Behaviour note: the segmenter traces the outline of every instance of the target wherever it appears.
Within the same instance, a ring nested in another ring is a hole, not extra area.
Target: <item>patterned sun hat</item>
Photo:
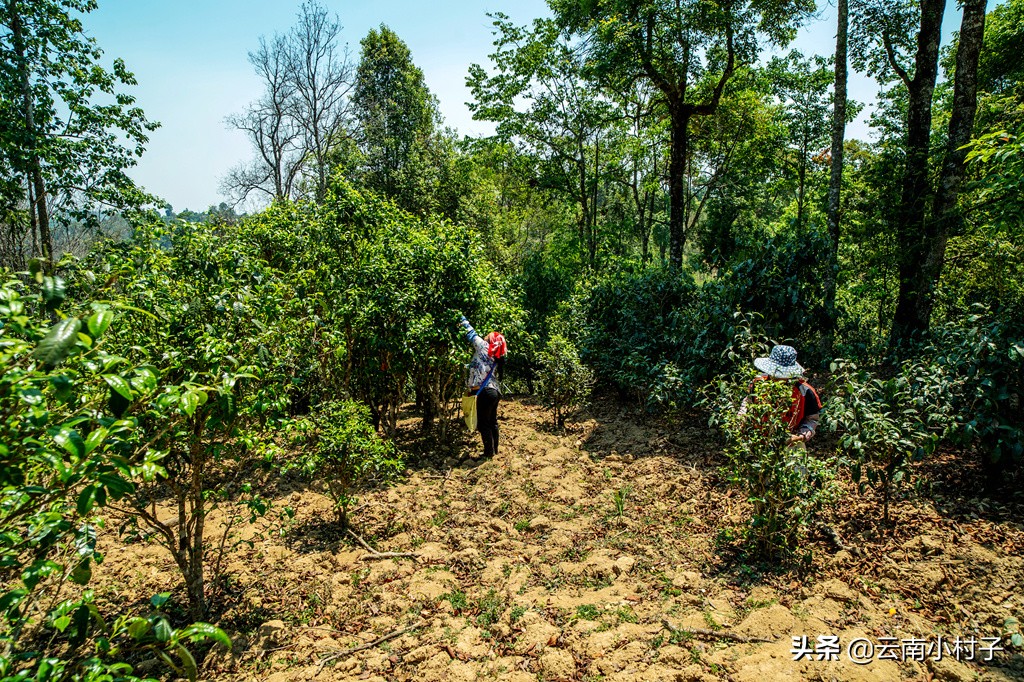
[[[792,346],[778,345],[773,347],[768,358],[756,358],[753,363],[757,369],[771,377],[783,379],[795,378],[803,375],[805,369],[796,362],[797,352]]]

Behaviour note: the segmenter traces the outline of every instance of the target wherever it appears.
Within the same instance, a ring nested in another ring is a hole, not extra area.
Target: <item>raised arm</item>
[[[488,346],[487,341],[478,334],[464,315],[460,319],[460,324],[466,332],[467,341],[473,346],[475,350],[481,350],[486,352]]]

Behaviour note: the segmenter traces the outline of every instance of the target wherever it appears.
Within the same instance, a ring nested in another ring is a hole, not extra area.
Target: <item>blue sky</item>
[[[260,95],[261,87],[247,60],[247,53],[256,47],[259,36],[285,32],[293,25],[301,0],[99,0],[99,9],[84,17],[85,32],[98,40],[107,64],[115,57],[123,58],[140,83],[131,90],[149,118],[161,122],[132,177],[149,191],[169,201],[176,210],[200,210],[224,200],[218,189],[220,179],[229,168],[251,156],[246,139],[223,122]],[[548,13],[544,0],[458,2],[454,0],[369,2],[353,0],[322,0],[323,5],[338,15],[344,28],[343,38],[357,58],[359,41],[370,29],[386,23],[408,44],[416,64],[423,70],[428,87],[437,97],[446,123],[465,135],[487,134],[491,129],[488,124],[473,121],[464,103],[471,98],[464,81],[470,63],[487,64],[493,40],[488,12],[501,11],[520,24]],[[820,18],[803,29],[793,46],[808,54],[833,54],[835,8],[819,0]],[[873,80],[851,73],[850,96],[861,101],[872,101],[875,89]],[[959,26],[955,2],[949,1],[945,26],[947,36]],[[852,137],[867,137],[866,111],[847,133]]]

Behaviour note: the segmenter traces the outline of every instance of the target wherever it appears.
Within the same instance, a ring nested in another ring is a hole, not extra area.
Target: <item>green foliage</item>
[[[45,258],[55,262],[55,250],[69,246],[67,234],[56,229],[57,218],[68,231],[83,227],[91,232],[99,227],[99,207],[137,209],[156,200],[138,189],[126,173],[141,156],[149,134],[159,126],[147,119],[125,87],[136,85],[135,77],[118,58],[107,68],[100,63],[102,52],[95,40],[84,35],[80,16],[97,8],[95,0],[11,0],[0,5],[0,168],[0,215],[10,210],[33,212],[32,235],[28,220],[9,223],[24,232],[4,236],[0,246],[0,263],[22,268],[25,256],[35,243]],[[42,203],[33,205],[30,197],[36,197]]]
[[[668,168],[669,200],[669,258],[674,270],[679,270],[692,212],[695,192],[689,154],[688,130],[692,118],[714,116],[721,103],[723,92],[738,69],[754,64],[764,43],[782,46],[792,40],[796,29],[814,8],[813,0],[778,0],[771,2],[723,2],[647,0],[641,3],[616,0],[583,3],[554,0],[550,3],[557,24],[579,39],[578,50],[593,78],[615,90],[627,89],[638,81],[649,85],[664,99],[672,130]]]
[[[822,300],[823,294],[817,268],[820,254],[825,252],[825,234],[818,232],[795,233],[787,231],[775,234],[767,233],[749,235],[738,247],[739,256],[725,275],[705,286],[703,292],[708,310],[702,314],[710,323],[716,319],[715,310],[757,314],[759,326],[767,336],[790,339],[801,351],[802,363],[812,366],[819,359],[816,354],[818,338],[825,321]],[[731,338],[732,328],[722,328],[726,342]]]
[[[743,37],[736,48],[742,61],[748,63],[756,60],[760,39],[777,46],[791,41],[797,27],[815,7],[806,0],[776,0],[772,2],[711,3],[689,2],[675,3],[658,0],[636,3],[615,1],[574,3],[561,1],[552,3],[556,16],[566,25],[591,34],[590,57],[607,78],[626,78],[634,74],[643,73],[648,60],[649,71],[674,82],[685,79],[688,68],[700,75],[720,64],[726,41],[726,26],[734,35]],[[690,62],[683,61],[682,54],[692,54]]]
[[[789,136],[788,158],[786,165],[795,171],[796,197],[794,228],[799,233],[807,227],[811,204],[808,200],[817,178],[822,175],[813,172],[824,167],[819,150],[828,145],[831,125],[831,104],[829,89],[834,78],[833,70],[825,58],[817,55],[806,59],[799,51],[793,50],[784,58],[775,57],[768,65],[768,77],[772,80],[774,92],[781,102],[780,117],[785,121]],[[852,119],[856,112],[854,107],[850,112]]]
[[[482,329],[499,329],[516,349],[525,319],[507,285],[482,258],[480,246],[469,229],[437,218],[416,218],[370,192],[362,192],[336,180],[322,205],[281,203],[240,226],[241,237],[253,244],[282,279],[282,286],[301,295],[286,298],[276,318],[287,330],[288,344],[279,339],[267,348],[282,348],[294,407],[301,408],[339,396],[354,398],[368,405],[373,423],[389,435],[395,434],[399,407],[414,390],[424,402],[424,426],[444,438],[458,408],[465,351],[456,328],[459,313],[464,313]]]
[[[601,278],[586,294],[582,306],[583,327],[579,344],[581,357],[592,365],[600,378],[610,382],[625,396],[633,397],[649,408],[667,408],[694,404],[708,381],[721,372],[721,358],[731,350],[736,334],[751,333],[745,316],[755,314],[760,336],[790,338],[813,363],[817,326],[821,321],[820,284],[812,278],[811,255],[803,249],[799,240],[778,236],[749,246],[745,257],[715,279],[698,286],[689,278],[666,269],[646,269],[638,273],[622,271]]]
[[[730,462],[728,472],[730,482],[744,493],[752,509],[746,537],[753,554],[759,558],[769,560],[786,558],[795,550],[807,526],[821,507],[833,498],[832,473],[825,463],[809,455],[805,447],[790,445],[790,428],[783,417],[791,406],[793,386],[788,382],[759,381],[753,382],[753,394],[746,397],[739,406],[734,399],[745,393],[754,374],[748,374],[742,382],[732,385],[733,409],[724,415],[724,429],[731,443],[726,452]]]
[[[612,493],[612,499],[614,507],[615,515],[621,522],[625,511],[626,501],[632,491],[629,486],[623,486]]]
[[[386,441],[379,437],[369,420],[369,409],[355,401],[331,401],[317,406],[313,413],[296,425],[296,441],[303,450],[295,465],[312,479],[325,481],[342,528],[348,527],[348,509],[355,500],[353,493],[356,488],[370,484],[386,484],[394,480],[403,470],[403,462],[393,443]]]
[[[493,14],[496,51],[490,55],[497,72],[491,76],[479,65],[473,64],[467,81],[475,100],[470,106],[475,119],[496,122],[496,137],[538,161],[538,173],[544,186],[573,203],[576,216],[571,234],[586,263],[594,267],[597,261],[599,220],[598,187],[608,188],[601,176],[613,173],[617,154],[609,152],[619,131],[611,123],[618,118],[615,103],[584,77],[584,56],[554,19],[535,19],[531,28],[515,26],[505,14]]]
[[[183,628],[175,628],[159,609],[167,599],[167,594],[154,595],[150,602],[155,610],[145,616],[118,616],[111,625],[105,622],[94,603],[94,594],[88,589],[82,597],[61,601],[50,613],[47,625],[53,628],[55,636],[68,637],[72,649],[59,657],[36,651],[19,652],[9,658],[0,656],[0,673],[4,680],[33,680],[39,682],[135,682],[143,680],[133,674],[133,668],[123,659],[145,655],[157,658],[166,669],[191,682],[198,682],[199,666],[187,645],[210,640],[230,650],[232,643],[224,631],[207,623],[197,622]],[[82,646],[91,635],[91,646]]]
[[[609,381],[619,390],[621,395],[630,397],[647,406],[661,405],[672,406],[683,397],[687,382],[680,379],[680,371],[675,363],[679,356],[681,336],[686,332],[681,321],[689,302],[694,298],[697,289],[691,282],[665,269],[648,269],[638,273],[614,273],[596,283],[582,302],[583,327],[580,333],[580,353],[582,358],[594,367],[599,377]]]
[[[1024,203],[1021,199],[1021,194],[1024,189],[1024,104],[1020,92],[1005,96],[986,99],[980,117],[988,122],[987,129],[983,129],[972,139],[967,156],[967,163],[980,177],[977,182],[977,199],[991,214],[994,221],[998,226],[1019,234],[1019,226],[1024,215]]]
[[[357,121],[360,156],[356,173],[363,185],[391,199],[404,209],[417,214],[427,213],[435,199],[438,167],[432,158],[443,148],[442,140],[435,136],[439,118],[436,99],[431,95],[425,83],[422,71],[414,65],[409,48],[391,29],[381,24],[380,29],[371,29],[361,42],[361,57],[357,69],[352,103]]]
[[[125,509],[128,526],[144,526],[170,551],[185,580],[194,619],[207,616],[206,569],[218,573],[229,542],[208,542],[215,529],[225,537],[237,520],[264,513],[268,505],[259,495],[260,484],[273,470],[274,447],[261,436],[264,423],[287,406],[282,359],[269,352],[282,338],[273,327],[286,300],[286,290],[251,245],[233,237],[233,228],[181,223],[140,226],[130,244],[104,244],[73,274],[81,291],[110,298],[133,310],[109,341],[129,359],[147,368],[155,395],[144,401],[129,384],[111,384],[112,396],[121,400],[120,410],[137,417],[150,435],[144,448],[160,455],[164,470],[159,478],[140,486]],[[169,495],[175,503],[177,530],[158,514],[157,505]],[[206,526],[205,517],[220,506],[228,520],[218,528]]]
[[[991,93],[1000,93],[1011,89],[1024,79],[1024,68],[1021,63],[1020,56],[1024,51],[1024,3],[1019,0],[1007,0],[992,8],[986,17],[984,41],[984,48],[981,54],[978,72],[978,83],[981,90]]]
[[[950,380],[941,366],[909,359],[903,363],[898,373],[888,378],[876,377],[848,362],[838,361],[832,364],[833,373],[828,388],[829,402],[824,412],[823,427],[840,433],[839,444],[844,454],[843,462],[850,470],[853,480],[862,491],[869,486],[880,491],[883,499],[883,520],[889,524],[889,506],[895,487],[910,480],[913,473],[912,464],[920,461],[933,452],[939,441],[951,428],[953,416]]]
[[[182,675],[195,681],[198,669],[185,643],[211,637],[230,645],[222,631],[201,623],[176,631],[159,612],[143,618],[121,615],[111,624],[102,615],[89,589],[70,597],[60,594],[68,582],[87,586],[92,574],[92,564],[104,558],[97,548],[96,515],[102,508],[131,500],[141,487],[166,473],[164,453],[146,447],[146,419],[130,412],[131,403],[157,399],[157,377],[151,366],[133,364],[108,350],[115,315],[109,304],[94,303],[50,326],[46,312],[63,302],[64,281],[39,274],[40,291],[18,279],[9,279],[0,288],[0,541],[0,565],[12,577],[0,594],[2,616],[0,674],[6,679],[62,680],[67,679],[137,679],[122,660],[132,651],[145,647]],[[52,656],[56,643],[70,647],[60,656]],[[34,649],[50,637],[49,653]]]
[[[476,624],[482,628],[486,628],[498,622],[505,607],[506,601],[504,595],[499,593],[492,588],[480,599],[477,606],[478,614],[476,618]]]
[[[544,401],[545,406],[552,410],[555,424],[559,427],[564,427],[566,417],[575,409],[585,404],[588,399],[594,382],[593,373],[590,369],[581,363],[578,353],[572,343],[559,334],[551,336],[544,348],[538,355],[540,393]]]
[[[453,611],[457,614],[459,614],[469,608],[469,603],[466,594],[461,590],[458,589],[440,596],[440,600],[448,600]]]
[[[160,471],[159,456],[137,457],[138,421],[116,411],[132,381],[143,387],[152,381],[148,371],[128,366],[124,358],[106,352],[98,342],[113,317],[108,309],[97,304],[79,316],[68,316],[49,327],[44,306],[48,282],[38,295],[19,280],[8,280],[0,289],[0,423],[0,539],[0,565],[22,576],[21,585],[6,593],[1,604],[6,619],[18,630],[28,622],[40,583],[77,577],[79,582],[88,582],[90,562],[103,558],[96,552],[95,529],[87,522],[94,509],[134,491],[133,479],[142,475],[152,476]],[[75,551],[64,555],[69,546]]]
[[[979,306],[961,323],[947,323],[934,331],[932,344],[922,352],[924,360],[943,374],[944,381],[949,387],[948,408],[955,420],[950,437],[956,444],[976,446],[991,481],[997,480],[1002,472],[1024,461],[1024,422],[1021,405],[1024,394],[1024,321],[1019,312],[1015,314],[1005,309],[998,314]]]

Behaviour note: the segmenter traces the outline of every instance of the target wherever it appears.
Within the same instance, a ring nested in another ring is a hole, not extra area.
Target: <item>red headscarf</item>
[[[493,330],[485,338],[489,345],[488,352],[489,357],[496,360],[506,357],[507,352],[507,346],[504,338],[502,334]]]

